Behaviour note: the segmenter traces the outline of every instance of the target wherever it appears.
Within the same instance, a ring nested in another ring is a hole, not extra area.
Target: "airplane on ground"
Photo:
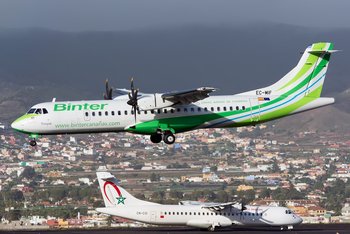
[[[38,135],[48,135],[86,133],[119,132],[126,131],[131,133],[150,135],[151,142],[156,143],[163,141],[167,144],[173,144],[175,140],[175,134],[197,129],[210,128],[227,128],[254,125],[313,109],[329,105],[334,103],[334,98],[320,97],[331,53],[335,51],[332,43],[316,43],[308,46],[304,52],[298,64],[280,80],[270,86],[234,95],[208,96],[217,88],[205,87],[173,92],[149,94],[141,93],[134,89],[133,78],[131,80],[131,90],[108,88],[108,80],[106,80],[106,94],[103,100],[87,101],[76,101],[56,102],[54,98],[52,102],[39,103],[30,108],[27,113],[12,123],[12,128],[23,133],[30,134],[32,139],[30,145],[35,146]],[[113,92],[120,95],[116,97],[112,97]]]
[[[194,201],[190,201],[180,202],[179,205],[163,205],[146,201],[140,200],[134,197],[119,185],[114,175],[108,172],[96,172],[101,192],[106,206],[102,208],[96,208],[96,211],[107,214],[121,217],[149,224],[162,225],[174,225],[194,227],[204,230],[214,231],[218,228],[226,228],[238,225],[255,226],[281,227],[281,231],[285,228],[289,230],[293,229],[293,225],[298,225],[302,222],[301,218],[293,213],[289,208],[282,207],[247,206],[235,202],[221,203],[209,203]]]

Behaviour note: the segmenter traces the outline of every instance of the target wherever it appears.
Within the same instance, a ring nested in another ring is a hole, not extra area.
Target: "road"
[[[88,234],[92,233],[97,234],[130,234],[134,233],[151,234],[157,233],[162,234],[164,233],[169,234],[175,234],[187,232],[192,234],[207,233],[195,228],[177,227],[158,227],[154,228],[125,228],[103,229],[64,229],[56,230],[52,229],[48,230],[26,231],[0,231],[1,233],[16,234],[37,234],[35,233],[46,234],[52,233],[55,234]],[[301,225],[296,227],[291,231],[284,231],[287,233],[299,234],[300,233],[312,233],[316,234],[320,233],[325,234],[339,234],[350,233],[350,224],[311,224],[309,225]],[[278,233],[282,233],[279,228],[262,228],[240,227],[236,227],[229,229],[223,229],[215,231],[216,233],[245,234],[257,234],[255,233],[263,234]]]

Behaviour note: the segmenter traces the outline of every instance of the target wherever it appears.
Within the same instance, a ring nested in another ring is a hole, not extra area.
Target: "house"
[[[319,206],[314,206],[316,207],[309,207],[308,210],[310,216],[322,216],[326,214],[326,209]]]

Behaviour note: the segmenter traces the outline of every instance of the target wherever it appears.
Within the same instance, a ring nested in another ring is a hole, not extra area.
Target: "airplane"
[[[209,203],[194,201],[189,201],[179,202],[179,205],[163,205],[138,199],[133,196],[124,189],[118,184],[117,180],[113,174],[108,172],[96,172],[105,207],[96,208],[96,211],[107,214],[121,217],[149,224],[160,225],[173,225],[194,227],[203,230],[215,231],[218,228],[227,228],[237,226],[276,227],[280,227],[282,231],[284,229],[292,230],[294,225],[299,225],[303,220],[292,212],[289,208],[285,207],[251,206],[246,206],[242,203],[233,202],[221,203]]]
[[[208,96],[218,89],[211,87],[204,87],[174,92],[150,94],[140,93],[134,89],[133,78],[131,80],[131,90],[108,88],[108,80],[106,80],[106,93],[103,100],[85,101],[76,101],[56,102],[55,98],[50,102],[39,103],[30,108],[28,112],[12,123],[12,128],[23,133],[30,134],[32,139],[30,145],[35,147],[37,138],[41,135],[74,134],[82,133],[127,132],[138,134],[150,135],[150,139],[154,144],[162,141],[167,144],[173,144],[176,139],[174,134],[198,129],[211,128],[227,128],[254,125],[313,109],[329,105],[334,103],[334,98],[320,97],[331,53],[339,51],[333,49],[333,43],[312,43],[305,49],[299,62],[295,67],[277,82],[269,86],[233,95],[226,95]],[[112,97],[113,92],[119,95]]]

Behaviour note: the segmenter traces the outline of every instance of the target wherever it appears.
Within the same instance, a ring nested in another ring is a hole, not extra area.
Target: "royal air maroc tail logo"
[[[105,183],[103,187],[104,189],[104,193],[106,197],[111,204],[113,204],[109,198],[106,192],[106,187],[107,185],[111,185],[116,191],[117,192],[119,197],[116,197],[116,198],[118,201],[117,205],[120,204],[120,203],[125,205],[124,200],[125,202],[126,197],[123,197],[118,187],[113,183],[109,181],[105,182]]]

